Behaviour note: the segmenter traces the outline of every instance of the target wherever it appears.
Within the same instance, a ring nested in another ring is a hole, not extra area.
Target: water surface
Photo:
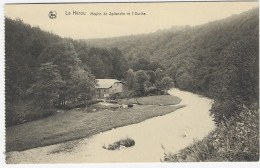
[[[182,99],[181,104],[186,106],[171,113],[144,121],[140,123],[126,126],[118,128],[95,135],[89,138],[85,138],[64,143],[49,146],[41,147],[19,152],[11,152],[7,153],[7,163],[97,163],[140,162],[160,162],[164,156],[164,152],[171,152],[175,153],[191,144],[196,140],[200,140],[215,128],[213,120],[209,114],[212,100],[189,92],[181,91],[177,89],[171,89],[169,93]],[[129,137],[135,140],[135,146],[128,148],[121,148],[120,150],[110,151],[101,147],[127,137]]]

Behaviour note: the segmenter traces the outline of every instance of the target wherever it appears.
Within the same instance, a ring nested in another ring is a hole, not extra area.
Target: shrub
[[[193,83],[193,79],[191,75],[188,73],[186,72],[184,73],[178,77],[176,81],[177,81],[177,86],[181,89],[188,90],[192,90]]]
[[[31,102],[28,101],[24,102],[26,101],[19,103],[18,103],[9,107],[6,107],[6,126],[8,127],[16,125],[23,124],[23,123],[39,119],[50,116],[54,114],[55,114],[56,110],[52,108],[50,109],[45,109],[45,110]]]
[[[210,110],[210,114],[213,116],[215,123],[217,126],[223,122],[224,123],[226,123],[226,121],[229,121],[231,117],[233,117],[238,116],[242,109],[242,106],[239,104],[234,100],[227,100],[223,101],[215,101],[212,106]]]

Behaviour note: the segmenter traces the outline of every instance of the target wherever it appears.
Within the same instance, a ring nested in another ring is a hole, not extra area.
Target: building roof
[[[98,88],[109,88],[115,83],[116,83],[120,82],[121,84],[121,81],[114,79],[96,79],[98,86],[95,87]]]

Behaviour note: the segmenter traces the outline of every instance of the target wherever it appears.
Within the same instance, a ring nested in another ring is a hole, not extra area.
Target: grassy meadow
[[[175,96],[169,95],[159,95],[155,96],[152,96],[136,98],[124,99],[122,99],[118,102],[121,104],[130,104],[139,103],[145,105],[172,105],[179,104],[181,101],[181,99]]]
[[[167,114],[172,112],[184,106],[153,106],[137,105],[132,108],[122,108],[114,111],[109,109],[88,113],[83,113],[83,109],[75,109],[61,112],[49,117],[15,126],[9,127],[6,130],[6,151],[20,151],[38,147],[60,143],[76,139],[88,137],[95,134],[109,130],[113,128],[124,126],[141,122],[147,119]],[[180,98],[173,97],[173,98],[178,99],[173,102],[175,103],[180,101]],[[173,101],[172,97],[167,96],[169,98]],[[146,102],[149,102],[146,97]]]

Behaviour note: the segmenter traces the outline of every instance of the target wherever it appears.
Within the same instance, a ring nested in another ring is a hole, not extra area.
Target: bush
[[[230,120],[231,116],[232,117],[238,116],[242,109],[242,106],[234,100],[226,100],[224,101],[215,101],[212,106],[210,110],[210,114],[213,116],[215,123],[217,126],[222,123],[225,123]]]
[[[176,79],[177,85],[180,89],[188,90],[192,90],[193,88],[192,89],[193,83],[193,79],[190,74],[189,74],[186,72],[185,72]]]
[[[23,124],[23,123],[39,119],[53,115],[56,111],[55,109],[50,109],[44,110],[39,107],[33,105],[29,103],[25,103],[23,104],[19,104],[15,106],[12,106],[12,108],[7,108],[6,111],[6,126],[8,127],[16,125]]]

